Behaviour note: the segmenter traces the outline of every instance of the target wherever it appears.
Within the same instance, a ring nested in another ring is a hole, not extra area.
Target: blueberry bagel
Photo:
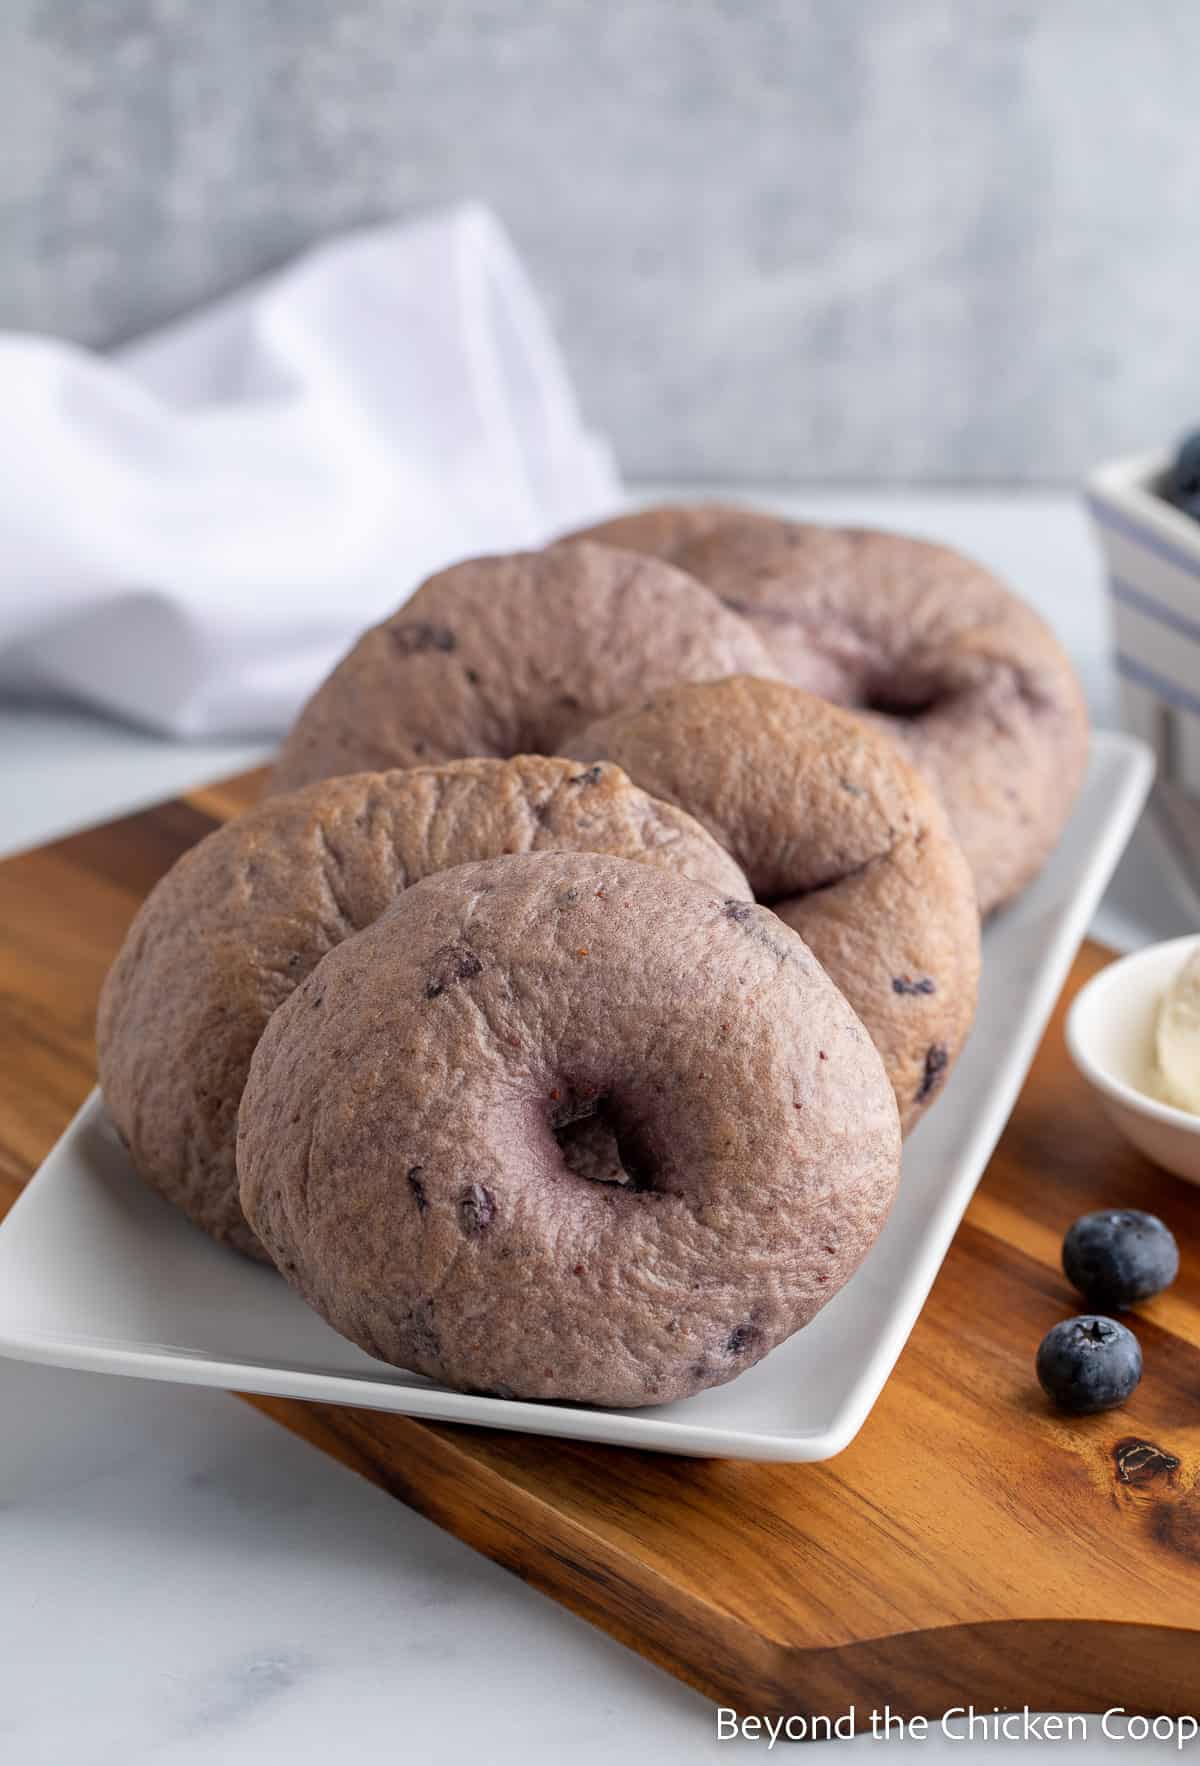
[[[98,1018],[100,1079],[107,1106],[141,1176],[212,1235],[249,1254],[262,1255],[238,1204],[234,1153],[237,1112],[251,1056],[268,1018],[334,945],[373,922],[411,883],[472,858],[569,848],[592,849],[698,878],[725,896],[748,901],[751,892],[736,865],[686,814],[649,798],[614,767],[523,756],[511,761],[480,760],[400,772],[346,776],[270,800],[212,834],[181,858],[144,903],[105,982]]]
[[[1041,870],[1061,831],[1081,782],[1087,749],[1087,718],[1081,691],[1068,659],[1045,622],[983,566],[945,546],[882,531],[801,524],[751,510],[715,504],[642,510],[592,528],[583,536],[659,556],[698,579],[754,626],[780,669],[794,684],[866,714],[887,729],[939,794],[971,865],[981,912],[986,915],[1016,895]]]
[[[617,858],[554,852],[461,866],[418,883],[369,929],[335,948],[272,1017],[254,1055],[239,1122],[238,1162],[244,1211],[286,1278],[338,1330],[375,1356],[456,1387],[527,1399],[632,1407],[678,1399],[733,1378],[810,1320],[851,1275],[878,1232],[897,1186],[900,1140],[894,1099],[871,1039],[804,943],[770,913],[699,883]],[[598,1181],[597,1140],[607,1137],[612,1181]]]
[[[626,705],[640,703],[659,688],[680,679],[710,679],[736,672],[779,674],[751,627],[690,579],[655,559],[583,543],[539,552],[474,559],[431,577],[393,617],[365,633],[303,708],[282,749],[273,785],[280,791],[338,773],[433,763],[466,756],[508,757],[517,753],[559,753],[565,732]]]
[[[979,923],[971,878],[964,856],[933,793],[884,734],[849,713],[784,683],[740,677],[667,689],[647,707],[599,722],[572,739],[571,750],[587,762],[614,761],[654,795],[687,809],[740,863],[756,896],[804,938],[875,1039],[893,1085],[903,1126],[909,1129],[940,1090],[969,1032],[974,1017],[980,961]]]

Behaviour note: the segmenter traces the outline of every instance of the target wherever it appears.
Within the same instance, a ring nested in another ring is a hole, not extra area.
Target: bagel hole
[[[571,1106],[567,1115],[560,1111],[551,1125],[565,1165],[573,1174],[589,1181],[613,1184],[635,1192],[653,1188],[652,1171],[634,1136],[618,1122],[610,1096],[601,1096]]]
[[[916,686],[908,690],[894,680],[871,685],[861,700],[860,709],[896,719],[911,721],[927,715],[940,703],[942,695],[926,687]]]

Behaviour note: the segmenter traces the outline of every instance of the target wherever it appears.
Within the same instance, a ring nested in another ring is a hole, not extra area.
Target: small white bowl
[[[1157,1012],[1163,995],[1200,941],[1200,936],[1192,935],[1153,945],[1110,964],[1090,981],[1074,1000],[1066,1021],[1066,1044],[1076,1067],[1093,1088],[1109,1118],[1133,1145],[1158,1165],[1191,1182],[1200,1184],[1200,1116],[1175,1107],[1154,1096],[1154,1035]]]

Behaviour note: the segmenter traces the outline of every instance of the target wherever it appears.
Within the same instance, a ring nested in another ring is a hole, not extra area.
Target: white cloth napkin
[[[359,630],[400,603],[429,572],[465,555],[530,546],[612,507],[620,491],[607,447],[583,428],[566,373],[535,294],[504,232],[488,211],[466,206],[407,223],[358,233],[314,250],[280,274],[109,358],[41,337],[0,333],[0,689],[62,694],[178,737],[279,730]]]

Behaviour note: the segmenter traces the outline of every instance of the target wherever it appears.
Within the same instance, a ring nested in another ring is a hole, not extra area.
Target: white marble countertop
[[[708,1703],[226,1395],[0,1363],[0,1757],[22,1766],[295,1762],[524,1762],[695,1761],[765,1753],[765,1743],[719,1743]],[[763,498],[804,516],[877,522],[950,540],[995,566],[1048,616],[1076,657],[1096,722],[1117,722],[1100,568],[1080,507],[1068,496],[844,492]],[[62,708],[0,706],[0,852],[10,852],[262,759],[261,744],[176,746]],[[1099,933],[1122,945],[1195,927],[1146,833],[1140,834],[1098,922]],[[940,1760],[957,1744],[935,1739],[900,1749]],[[1011,1758],[1012,1744],[975,1744],[972,1760]],[[849,1761],[876,1746],[865,1738],[837,1745]],[[1028,1747],[1025,1757],[1058,1754],[1062,1743]],[[1138,1759],[1174,1751],[1139,1745]]]

